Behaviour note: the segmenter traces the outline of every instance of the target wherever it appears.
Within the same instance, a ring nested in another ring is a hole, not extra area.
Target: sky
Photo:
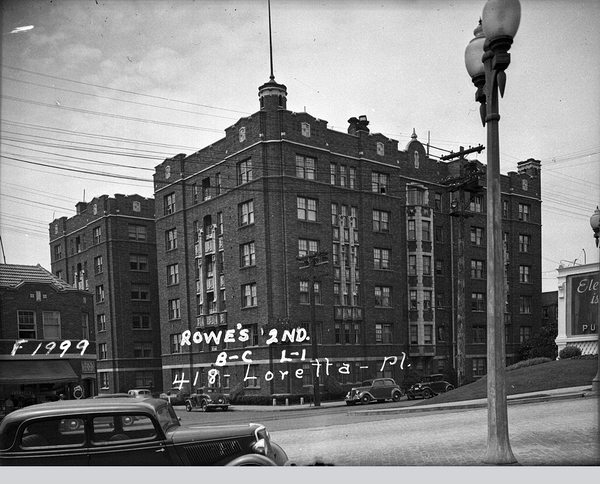
[[[3,0],[1,21],[0,182],[0,232],[3,262],[50,267],[48,225],[56,218],[75,215],[75,203],[118,193],[153,197],[152,176],[156,165],[180,152],[190,154],[225,136],[225,130],[240,118],[259,111],[258,87],[270,79],[268,0],[215,1],[203,0]],[[473,85],[464,65],[464,52],[479,21],[486,0],[271,0],[273,64],[276,81],[288,87],[287,109],[327,120],[329,128],[346,133],[348,118],[367,115],[372,133],[382,133],[406,146],[414,129],[421,143],[431,143],[430,154],[438,156],[470,146],[486,145],[486,131],[481,123]],[[599,262],[589,219],[600,200],[600,2],[593,0],[521,0],[522,18],[512,47],[504,98],[500,100],[500,145],[501,173],[517,171],[517,162],[532,158],[542,161],[542,274],[544,291],[557,290],[557,266]],[[486,164],[486,150],[477,158]]]

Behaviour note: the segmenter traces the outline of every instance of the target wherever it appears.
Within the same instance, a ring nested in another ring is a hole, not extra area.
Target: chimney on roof
[[[366,115],[362,115],[358,117],[360,118],[353,117],[348,120],[349,125],[348,129],[348,133],[355,135],[361,131],[369,133],[369,127],[368,129],[369,122]]]
[[[76,205],[76,211],[79,216],[81,214],[87,211],[87,202],[82,202],[78,202]]]

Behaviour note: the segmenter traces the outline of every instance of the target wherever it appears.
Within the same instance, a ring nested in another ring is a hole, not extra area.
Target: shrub
[[[506,371],[510,371],[525,367],[532,366],[548,362],[554,361],[553,359],[545,357],[540,357],[536,358],[532,358],[527,360],[520,361],[510,366],[506,367]]]
[[[559,352],[559,358],[562,359],[566,359],[574,357],[581,356],[582,352],[580,348],[578,346],[572,345],[568,345]]]
[[[558,332],[557,324],[550,324],[542,327],[540,331],[534,336],[522,344],[518,351],[521,360],[526,360],[541,357],[556,359],[557,353],[557,346],[555,342]]]
[[[326,376],[324,384],[323,399],[328,400],[335,400],[340,399],[344,397],[346,393],[341,385],[335,378],[331,376]]]

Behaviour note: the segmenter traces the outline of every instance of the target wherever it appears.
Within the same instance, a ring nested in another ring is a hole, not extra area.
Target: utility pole
[[[305,256],[296,257],[302,264],[299,269],[308,269],[310,312],[310,333],[312,352],[312,358],[316,364],[318,357],[318,346],[316,324],[316,318],[315,295],[314,291],[315,281],[319,276],[315,272],[315,267],[328,264],[328,251],[319,251],[321,252],[311,253]],[[314,406],[320,406],[320,386],[318,370],[319,365],[313,365],[313,372]]]
[[[448,186],[450,192],[458,192],[457,197],[452,200],[450,215],[459,218],[457,244],[458,248],[456,310],[456,332],[453,336],[456,341],[456,356],[455,367],[457,374],[457,383],[460,387],[465,383],[466,351],[466,332],[465,328],[466,310],[466,303],[465,284],[466,280],[465,269],[465,231],[466,219],[472,215],[465,212],[474,197],[483,190],[479,183],[479,177],[483,175],[474,162],[466,162],[460,176],[444,180],[442,183]],[[457,153],[452,153],[441,158],[447,160],[457,157],[463,159],[465,154],[476,152],[479,153],[485,148],[480,145],[477,147],[464,150],[462,146]],[[471,193],[469,200],[465,202],[464,192]]]

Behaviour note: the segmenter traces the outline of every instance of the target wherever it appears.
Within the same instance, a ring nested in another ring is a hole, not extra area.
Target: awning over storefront
[[[28,384],[51,383],[61,383],[75,381],[79,379],[67,360],[0,360],[0,384]]]

